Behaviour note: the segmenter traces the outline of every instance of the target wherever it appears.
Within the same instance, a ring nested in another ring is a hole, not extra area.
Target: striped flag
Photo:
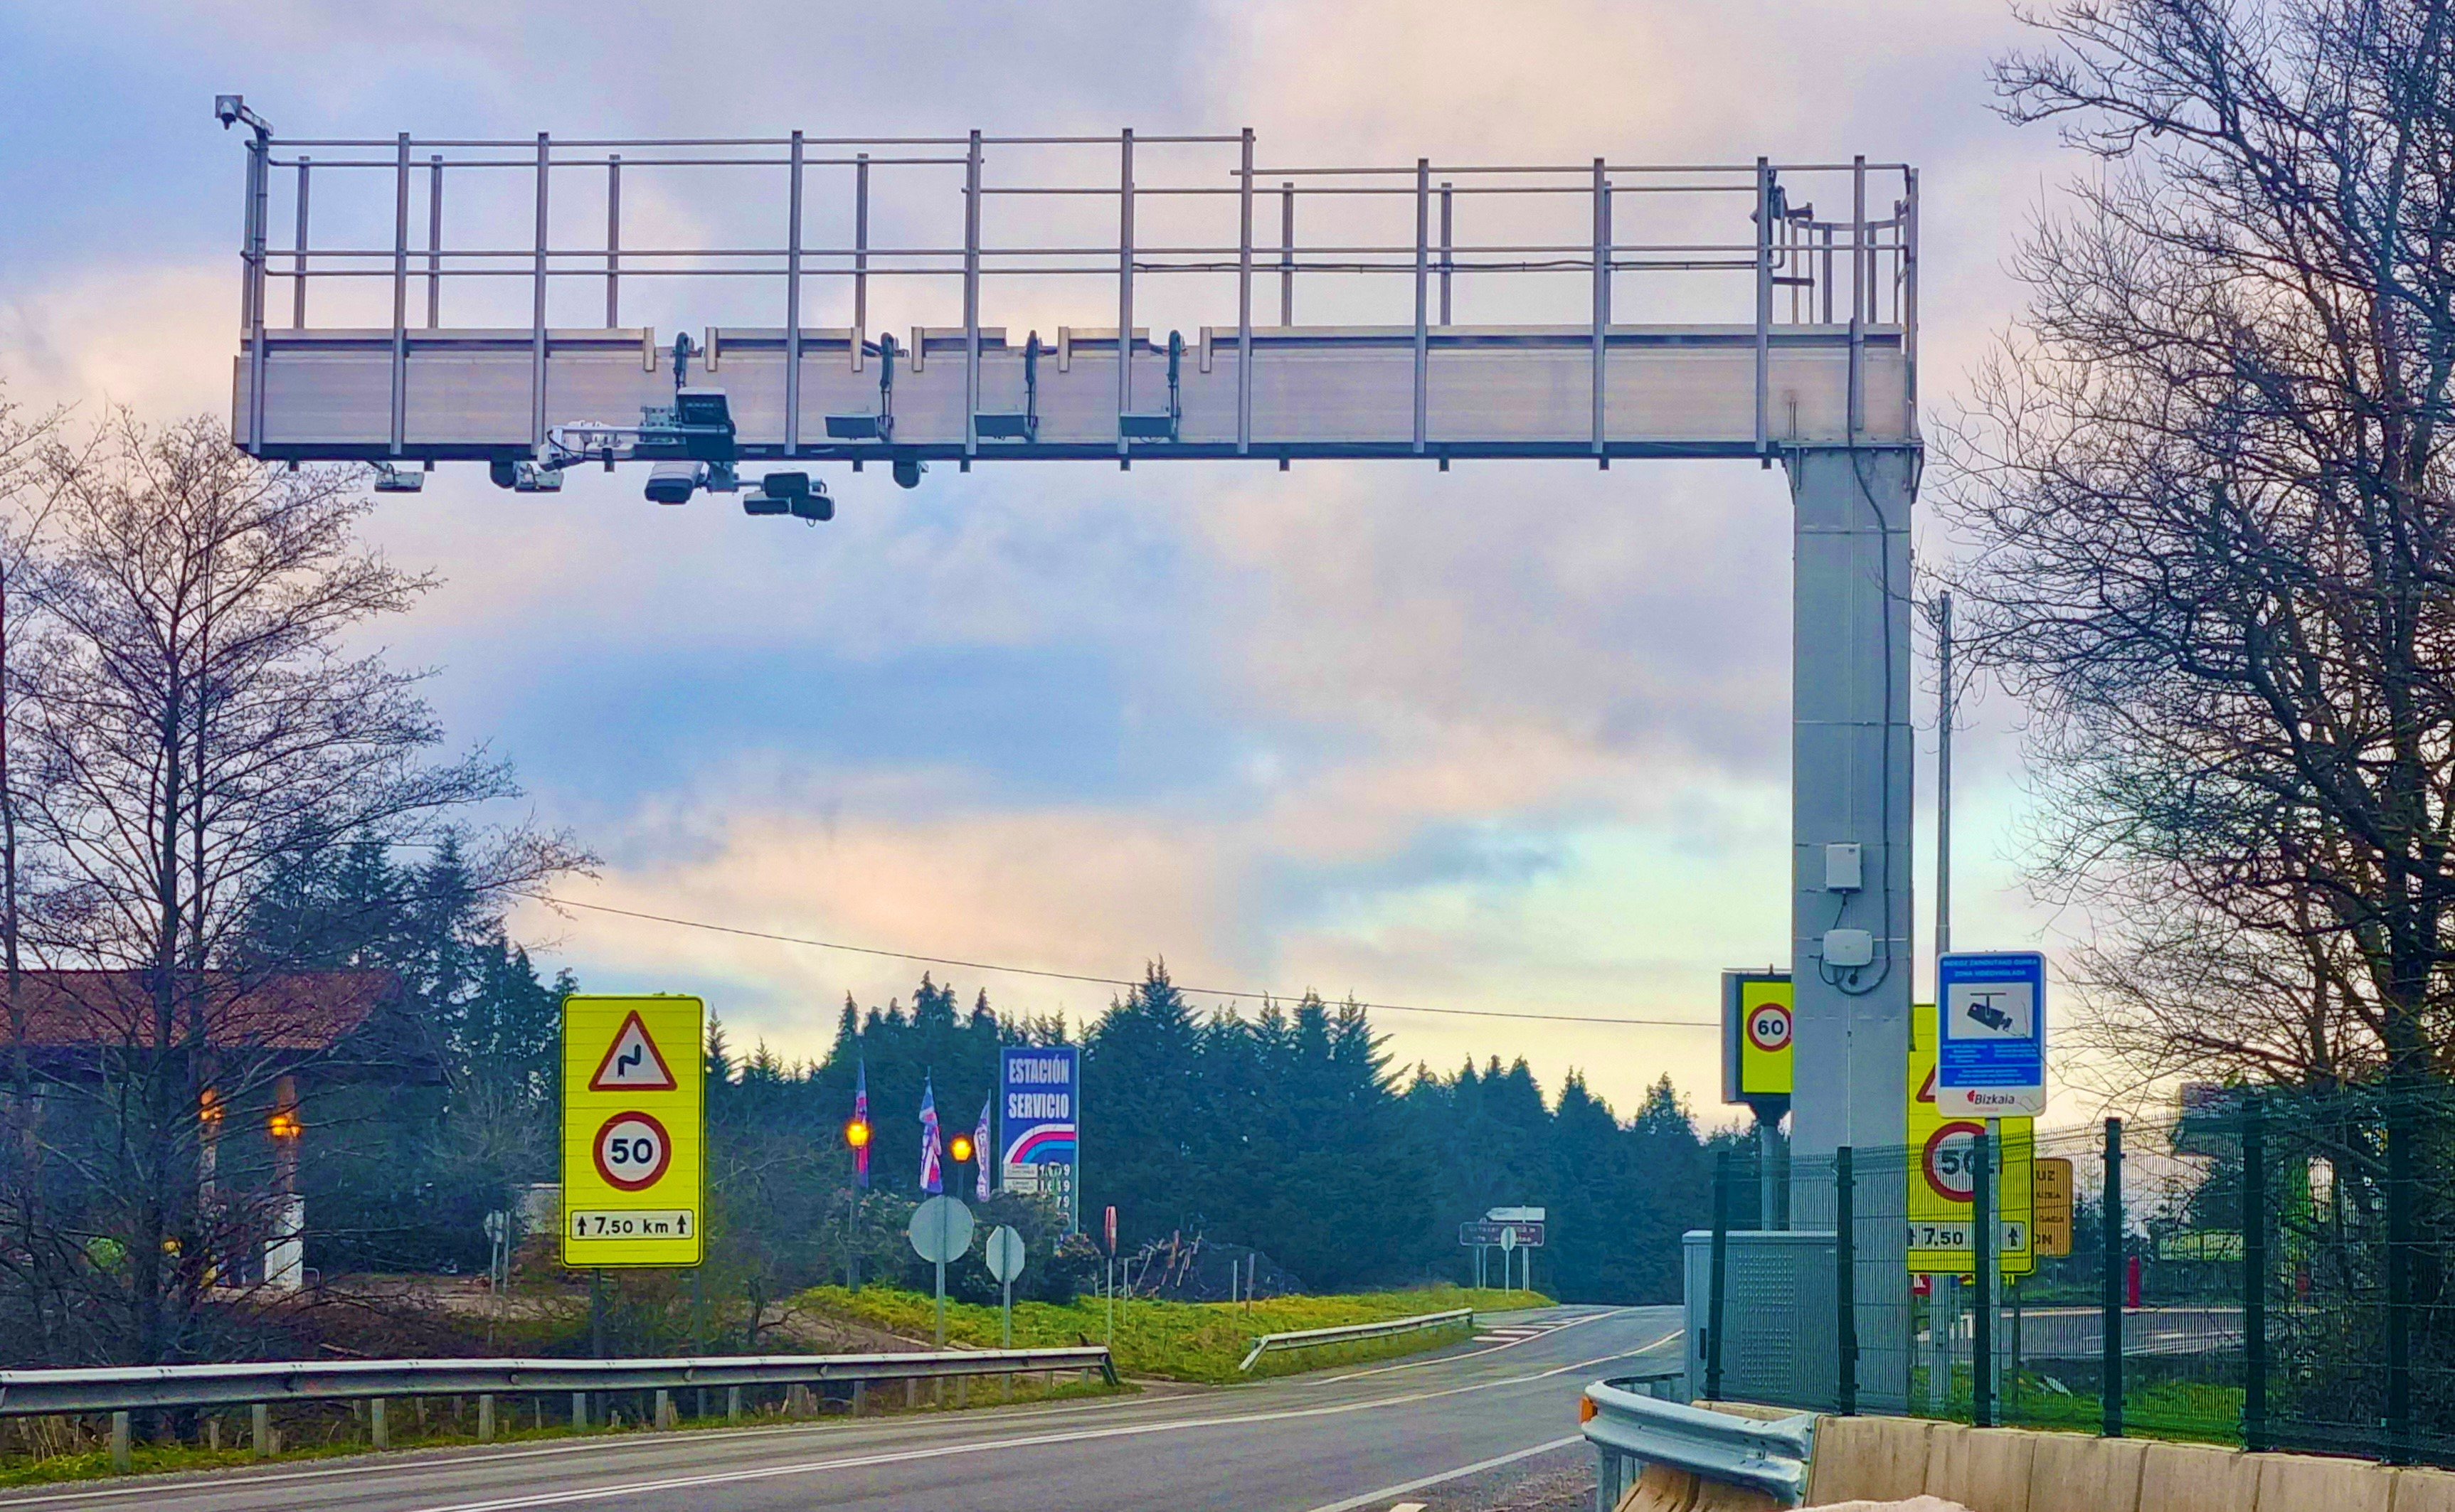
[[[865,1076],[865,1058],[858,1064],[855,1102],[853,1119],[865,1128],[869,1122],[869,1113]],[[855,1151],[856,1180],[859,1187],[865,1189],[870,1185],[869,1171],[870,1149],[868,1140],[864,1140]]]
[[[932,1083],[924,1077],[924,1095],[919,1117],[923,1129],[922,1145],[921,1190],[934,1194],[943,1193],[941,1134]]]
[[[995,1095],[993,1091],[984,1100],[973,1140],[976,1163],[976,1192],[979,1200],[985,1203],[991,1197],[992,1145],[992,1115]]]

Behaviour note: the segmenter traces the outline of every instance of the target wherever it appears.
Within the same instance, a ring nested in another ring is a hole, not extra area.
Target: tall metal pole
[[[2268,1266],[2263,1114],[2255,1100],[2246,1101],[2242,1135],[2242,1209],[2244,1362],[2242,1429],[2245,1449],[2260,1451],[2269,1447],[2266,1404],[2267,1354],[2266,1349],[2265,1283]]]
[[[1938,959],[1950,951],[1952,752],[1955,701],[1953,653],[1953,602],[1949,591],[1938,595],[1932,612],[1938,638],[1938,720],[1937,850],[1935,924],[1935,949]]]
[[[2120,1438],[2123,1433],[2123,1385],[2124,1216],[2122,1191],[2122,1126],[2120,1119],[2109,1118],[2104,1122],[2102,1225],[2101,1363],[2101,1435]]]
[[[1973,1255],[1972,1343],[1974,1421],[1978,1428],[1994,1426],[1993,1376],[1994,1328],[1998,1275],[1999,1209],[1996,1180],[1997,1152],[2000,1147],[2000,1119],[1990,1118],[1975,1142],[1972,1225]]]

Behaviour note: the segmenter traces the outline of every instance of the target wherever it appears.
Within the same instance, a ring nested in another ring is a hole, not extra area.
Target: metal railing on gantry
[[[1222,456],[1772,456],[1794,445],[1915,444],[1917,175],[1899,163],[1660,164],[1279,166],[1261,161],[1253,134],[552,140],[280,139],[233,100],[224,115],[250,124],[235,433],[258,456],[387,462],[476,459],[543,466],[664,457],[912,462],[945,458]],[[720,391],[728,443],[680,439],[680,388]]]

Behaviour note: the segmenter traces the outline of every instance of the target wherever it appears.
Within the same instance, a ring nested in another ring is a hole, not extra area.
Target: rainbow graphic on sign
[[[1075,1045],[1007,1046],[1002,1050],[999,1106],[1003,1153],[1001,1178],[1005,1190],[1051,1197],[1072,1211],[1078,1143],[1080,1054]]]

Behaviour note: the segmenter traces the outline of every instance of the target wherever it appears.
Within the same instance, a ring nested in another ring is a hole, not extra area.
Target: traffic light
[[[856,1118],[846,1124],[844,1132],[845,1142],[851,1149],[858,1150],[867,1147],[871,1139],[871,1129],[867,1120]]]
[[[970,1135],[957,1132],[950,1139],[948,1150],[951,1159],[957,1162],[966,1162],[972,1159],[974,1153],[974,1145]]]

